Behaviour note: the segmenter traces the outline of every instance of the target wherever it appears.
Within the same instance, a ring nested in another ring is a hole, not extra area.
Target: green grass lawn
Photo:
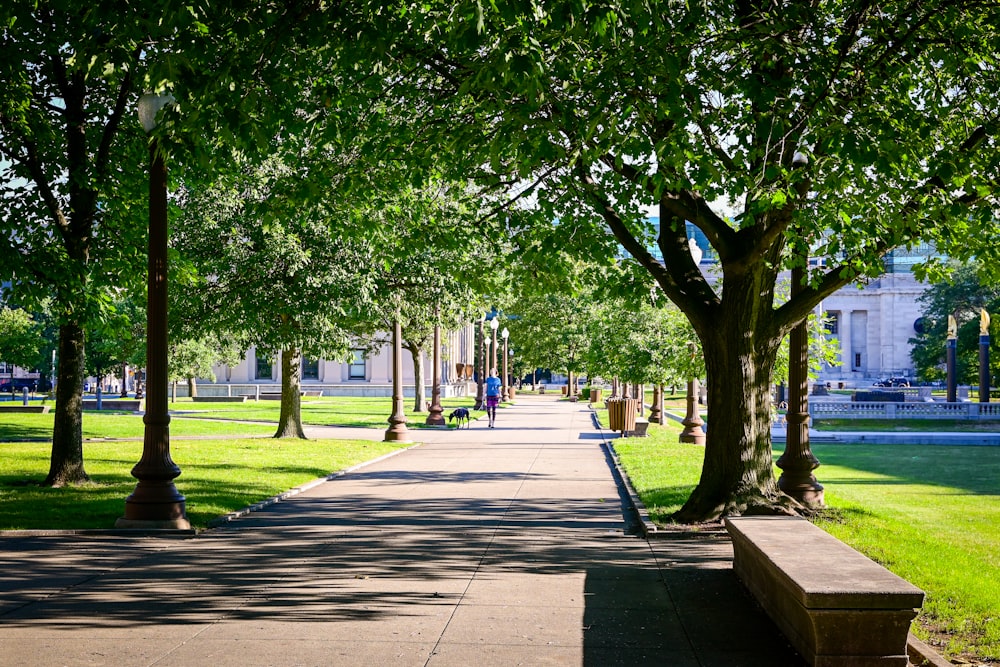
[[[300,408],[304,424],[386,428],[388,416],[392,413],[392,398],[334,397],[303,397]],[[179,399],[169,406],[172,413],[192,418],[226,419],[277,422],[280,411],[280,401],[267,401],[240,403],[195,403],[188,399]],[[424,422],[428,413],[412,413],[413,399],[406,399],[404,406],[411,427],[420,427]],[[466,397],[441,399],[446,414],[458,406],[471,407],[475,399]]]
[[[197,404],[187,400],[171,404],[171,455],[183,472],[175,483],[187,500],[187,516],[195,527],[204,527],[211,519],[275,495],[310,480],[398,449],[398,443],[340,440],[275,440],[266,436],[273,435],[281,406],[277,401],[245,404]],[[77,487],[53,489],[38,486],[48,472],[54,414],[6,413],[0,425],[0,529],[110,528],[123,513],[124,501],[136,485],[129,472],[142,455],[142,440],[124,441],[114,439],[141,438],[145,428],[141,417],[130,413],[86,411],[83,418],[85,468],[94,483]],[[308,424],[385,428],[392,406],[392,398],[303,398],[303,421]],[[472,398],[455,398],[442,401],[447,411],[459,405],[471,406]],[[411,428],[422,425],[428,413],[408,413]],[[238,419],[272,423],[239,423]],[[186,441],[185,436],[200,436]]]
[[[404,447],[397,443],[345,440],[276,440],[268,438],[219,440],[184,440],[171,442],[171,456],[183,472],[174,482],[186,499],[188,518],[194,527],[203,528],[212,519],[281,493],[304,483]],[[142,442],[87,442],[84,447],[85,467],[92,480],[92,484],[54,489],[38,486],[49,469],[50,447],[48,443],[0,443],[0,529],[54,529],[113,528],[116,519],[123,515],[125,498],[133,491],[136,481],[129,473],[142,454]]]
[[[813,450],[823,465],[815,473],[824,487],[828,510],[814,521],[823,528],[924,590],[928,594],[913,631],[948,656],[1000,662],[1000,471],[1000,447],[814,445]],[[655,522],[664,523],[682,504],[698,481],[704,448],[676,442],[680,427],[669,423],[662,428],[651,424],[648,438],[616,440],[615,447],[630,478]]]
[[[172,416],[170,427],[171,436],[219,436],[224,437],[273,435],[276,427],[265,424],[240,424],[235,421],[256,421],[277,423],[280,411],[279,401],[267,401],[244,403],[194,403],[188,399],[181,399],[169,405]],[[302,417],[304,424],[385,428],[392,409],[392,398],[322,397],[303,397]],[[132,413],[85,411],[83,417],[83,435],[85,439],[126,438],[141,438],[145,427],[140,416]],[[51,440],[54,418],[54,412],[46,414],[14,413],[4,414],[0,426],[0,442],[39,440]],[[451,398],[442,400],[446,416],[451,409],[463,405],[471,408],[474,398]],[[415,428],[423,426],[428,413],[413,413],[408,410],[413,406],[407,403],[408,427]],[[473,411],[473,419],[486,413]],[[212,420],[234,420],[227,423]]]
[[[88,439],[125,438],[142,438],[144,431],[142,416],[129,413],[94,412],[86,411],[83,417],[83,438]],[[261,424],[240,424],[176,418],[171,420],[170,429],[171,436],[221,436],[225,437],[273,435],[275,427]],[[55,413],[44,414],[16,413],[4,414],[0,424],[0,442],[39,440],[51,441]]]
[[[824,419],[812,421],[812,427],[819,431],[849,431],[926,432],[997,432],[1000,428],[1000,422],[993,421],[910,419]]]

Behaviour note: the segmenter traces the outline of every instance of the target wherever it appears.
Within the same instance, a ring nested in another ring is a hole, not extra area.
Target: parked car
[[[38,379],[34,378],[13,378],[0,381],[0,393],[16,393],[21,391],[25,388],[34,393],[37,389]]]
[[[902,377],[892,377],[885,379],[876,381],[872,386],[879,387],[909,387],[910,383],[909,379]]]

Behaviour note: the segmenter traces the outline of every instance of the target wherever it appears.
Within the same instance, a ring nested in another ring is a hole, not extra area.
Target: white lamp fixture
[[[508,339],[509,335],[509,331],[506,327],[501,331],[501,335],[504,340]]]
[[[498,328],[499,326],[499,320],[495,317],[490,320],[490,327],[495,333]]]
[[[140,122],[147,133],[151,132],[157,125],[157,117],[161,109],[168,104],[175,102],[175,98],[169,94],[160,95],[155,93],[146,93],[139,98],[138,103],[138,113]]]

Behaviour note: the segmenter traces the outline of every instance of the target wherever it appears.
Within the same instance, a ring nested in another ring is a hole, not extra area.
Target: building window
[[[839,334],[839,313],[835,312],[826,312],[826,334],[835,336]]]
[[[302,365],[302,378],[310,380],[318,380],[319,372],[319,364],[318,360],[306,358],[303,358]]]
[[[0,373],[8,374],[12,374],[13,370],[13,366],[9,365],[4,362],[0,362]]]
[[[255,379],[266,379],[268,380],[273,379],[272,368],[272,363],[271,359],[265,356],[256,356],[256,364]]]
[[[363,350],[356,349],[351,351],[353,355],[349,367],[349,379],[356,380],[361,380],[366,379],[367,375],[366,370],[366,362]]]

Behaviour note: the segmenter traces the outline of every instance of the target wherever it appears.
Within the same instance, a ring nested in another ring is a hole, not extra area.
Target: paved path
[[[783,666],[801,663],[733,577],[728,538],[685,533],[649,541],[627,534],[620,489],[586,405],[527,395],[499,413],[495,430],[482,421],[460,431],[413,431],[425,444],[315,487],[299,495],[194,538],[137,537],[118,534],[0,537],[0,665],[175,665],[179,666],[392,665],[416,666],[557,665]]]

